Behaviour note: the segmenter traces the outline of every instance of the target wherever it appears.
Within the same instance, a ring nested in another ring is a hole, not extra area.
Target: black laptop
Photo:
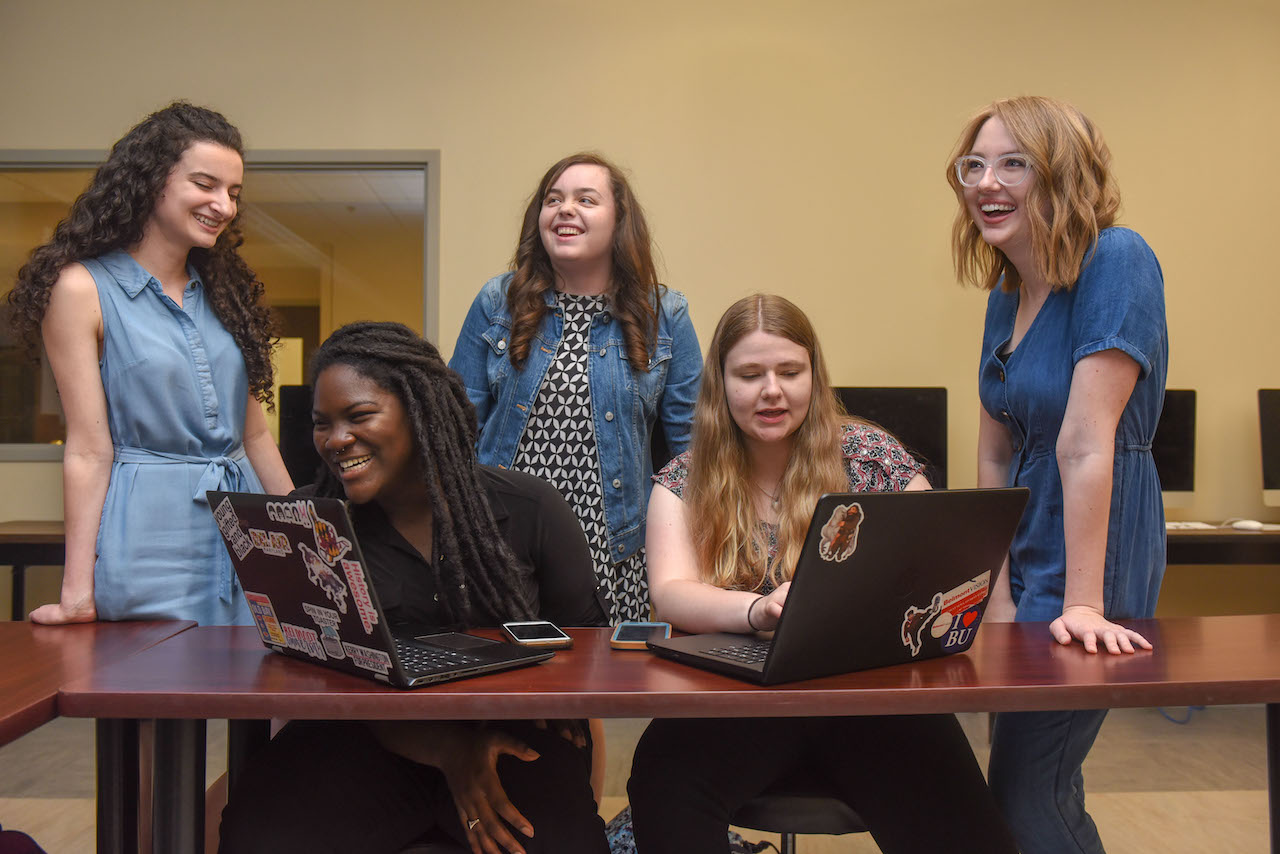
[[[460,632],[406,632],[388,625],[362,556],[344,502],[339,500],[209,491],[208,499],[264,645],[278,652],[399,687],[409,688],[541,662],[553,657],[553,652],[522,647]]]
[[[1030,491],[1020,488],[823,495],[817,504],[779,623],[771,640],[742,634],[705,634],[649,641],[648,645],[656,654],[690,665],[765,684],[796,681],[964,652],[973,643],[992,583],[1000,571]]]

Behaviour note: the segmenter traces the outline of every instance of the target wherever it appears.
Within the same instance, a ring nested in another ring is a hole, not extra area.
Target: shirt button
[[[1005,373],[1002,369],[999,372],[999,378],[1001,382],[1005,382]]]
[[[617,550],[620,554],[621,553],[625,551],[625,547],[623,545],[619,545],[617,546]]]
[[[599,356],[604,357],[606,354],[606,348],[602,347],[599,351]]]
[[[504,351],[507,346],[505,339],[503,339],[498,342],[497,347],[498,351]]]
[[[439,602],[439,597],[438,592],[437,594],[433,594],[433,601]]]
[[[1001,410],[1001,414],[1000,412],[1001,417],[1007,420],[1009,416],[1008,412],[1005,410]]]
[[[612,486],[615,488],[620,488],[621,484],[621,480],[615,478],[612,482]]]
[[[614,415],[612,411],[607,411],[604,416],[606,421],[610,422],[614,419]]]

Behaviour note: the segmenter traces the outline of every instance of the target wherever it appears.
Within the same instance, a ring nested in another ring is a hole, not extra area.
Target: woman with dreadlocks
[[[298,492],[347,498],[371,577],[389,621],[445,627],[492,626],[508,620],[544,618],[562,625],[605,625],[586,540],[571,509],[552,486],[532,476],[478,465],[475,459],[476,416],[459,377],[447,368],[434,347],[400,323],[359,323],[339,328],[315,353],[311,366],[315,447],[325,463],[319,483]],[[297,722],[288,725],[257,757],[233,791],[222,822],[222,851],[396,852],[424,836],[447,836],[480,852],[608,852],[590,783],[591,736],[584,722],[393,722]],[[315,790],[303,781],[341,780],[345,810],[316,809]]]
[[[119,140],[48,242],[34,250],[9,296],[13,327],[33,355],[43,344],[61,398],[67,429],[63,470],[66,556],[60,601],[34,610],[30,619],[41,624],[130,619],[191,619],[203,624],[253,623],[206,503],[205,490],[286,492],[293,487],[258,402],[272,402],[272,328],[260,281],[237,253],[242,240],[237,217],[244,169],[240,132],[217,112],[179,101],[149,116]]]

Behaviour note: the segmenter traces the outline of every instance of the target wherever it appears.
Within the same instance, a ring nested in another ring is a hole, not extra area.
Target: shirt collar
[[[98,261],[113,277],[130,299],[136,298],[140,292],[154,281],[156,289],[160,290],[160,282],[134,259],[126,250],[120,249],[101,256]],[[194,284],[197,288],[202,287],[202,280],[194,265],[187,263],[188,287]]]

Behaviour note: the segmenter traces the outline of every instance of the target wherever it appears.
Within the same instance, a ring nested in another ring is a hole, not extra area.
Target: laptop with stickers
[[[843,673],[964,652],[974,642],[991,585],[1001,568],[1030,491],[1020,488],[824,495],[817,503],[779,622],[771,640],[741,634],[704,634],[648,641],[649,648],[658,655],[690,665],[769,685]]]
[[[342,500],[209,491],[208,500],[264,644],[274,651],[405,689],[546,661],[554,655],[551,651],[521,647],[460,632],[406,632],[387,623]]]

